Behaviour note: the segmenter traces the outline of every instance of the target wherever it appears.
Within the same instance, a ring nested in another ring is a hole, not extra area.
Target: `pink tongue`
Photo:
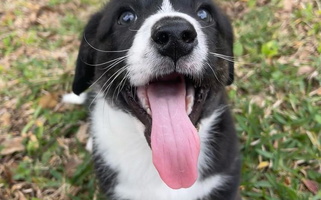
[[[197,165],[200,148],[199,136],[196,129],[190,120],[186,112],[186,101],[185,103],[186,93],[185,84],[183,80],[179,82],[163,82],[153,83],[148,86],[147,93],[152,113],[152,120],[151,143],[153,159],[153,162],[163,181],[170,187],[174,189],[187,188],[194,184],[198,177]]]

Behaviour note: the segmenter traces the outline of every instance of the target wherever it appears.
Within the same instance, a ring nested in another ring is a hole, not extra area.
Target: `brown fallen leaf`
[[[39,101],[39,105],[43,108],[46,108],[51,109],[55,107],[58,103],[58,98],[59,98],[58,94],[53,93],[49,93],[41,97]]]
[[[311,92],[309,95],[312,96],[316,95],[321,96],[321,87]]]
[[[307,187],[307,189],[315,195],[317,194],[319,190],[319,186],[317,182],[310,180],[306,179],[302,179],[303,184]]]
[[[11,124],[11,115],[8,111],[4,109],[2,112],[0,109],[0,122],[1,126],[6,127],[6,126],[10,126]]]
[[[19,198],[17,199],[22,200],[27,200],[27,199],[24,194],[20,191],[16,191],[17,195],[18,193]]]
[[[255,104],[260,107],[263,108],[266,102],[266,100],[264,96],[260,95],[257,95],[252,97],[250,102]]]
[[[0,20],[1,20],[0,22],[5,23],[11,22],[15,20],[16,19],[16,15],[11,11],[12,12],[7,12],[2,15],[4,16],[1,16]]]
[[[303,66],[298,69],[298,73],[296,74],[301,75],[309,75],[315,71],[316,70],[312,67],[308,66]]]
[[[319,72],[317,71],[315,71],[311,73],[308,78],[310,80],[315,79],[319,76]]]
[[[284,0],[284,8],[283,6],[284,10],[284,11],[289,12],[291,12],[293,9],[293,2],[294,4],[293,0]]]
[[[284,181],[285,184],[289,186],[291,185],[291,181],[292,182],[290,177],[286,177]]]
[[[0,152],[0,155],[8,155],[12,154],[16,152],[21,152],[25,150],[25,146],[22,144],[23,140],[23,138],[21,137],[17,137],[9,139],[8,138],[2,141],[0,144],[3,148]]]
[[[5,165],[4,164],[3,171],[3,176],[6,182],[10,184],[10,185],[14,184],[13,175],[11,170],[9,166]]]
[[[67,160],[67,162],[65,164],[65,170],[67,177],[72,177],[76,171],[78,167],[82,162],[82,160],[75,156]]]
[[[79,128],[78,133],[77,131],[76,137],[79,141],[80,142],[84,144],[86,144],[89,136],[88,132],[89,124],[90,123],[86,123],[82,124]]]

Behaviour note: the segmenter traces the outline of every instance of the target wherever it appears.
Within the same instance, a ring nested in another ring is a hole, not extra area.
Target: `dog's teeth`
[[[149,115],[151,115],[151,110],[152,109],[148,108],[146,110]]]
[[[186,111],[188,115],[192,112],[192,110],[194,97],[190,96],[187,96],[186,99],[186,108],[187,106]]]
[[[194,106],[194,101],[195,89],[192,87],[188,87],[187,91],[186,102],[186,111],[188,115],[192,112],[193,104]]]

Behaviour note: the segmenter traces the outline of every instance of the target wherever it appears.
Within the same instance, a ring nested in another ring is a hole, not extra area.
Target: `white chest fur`
[[[134,117],[120,110],[114,108],[101,98],[97,98],[96,105],[92,113],[92,132],[97,151],[113,170],[118,171],[117,182],[118,183],[115,189],[116,194],[120,199],[141,200],[194,200],[205,196],[210,193],[213,189],[223,186],[228,177],[221,175],[215,175],[201,181],[199,180],[191,187],[187,189],[174,190],[166,186],[160,178],[152,162],[152,154],[144,136],[144,129],[143,124]],[[199,133],[201,138],[201,154],[199,160],[199,166],[206,166],[206,158],[205,153],[206,149],[204,143],[209,126],[209,124],[214,124],[221,111],[213,113],[210,117],[202,121]]]

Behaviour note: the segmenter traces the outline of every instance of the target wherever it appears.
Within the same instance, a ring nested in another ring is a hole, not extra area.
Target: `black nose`
[[[193,49],[197,44],[197,34],[195,29],[193,25],[184,19],[176,17],[174,18],[164,18],[159,21],[153,26],[152,31],[152,38],[154,42],[157,49],[161,55],[169,57],[175,62],[180,58],[191,53]]]

